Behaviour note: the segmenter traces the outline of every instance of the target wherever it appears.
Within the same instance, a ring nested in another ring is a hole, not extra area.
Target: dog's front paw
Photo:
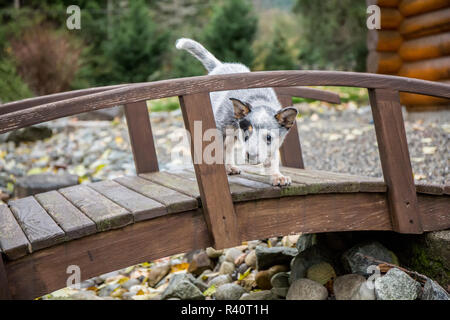
[[[291,179],[289,176],[285,176],[281,174],[273,174],[271,177],[271,182],[273,186],[286,186],[291,184]]]
[[[236,175],[241,173],[241,171],[238,167],[230,165],[226,165],[226,171],[228,175]]]

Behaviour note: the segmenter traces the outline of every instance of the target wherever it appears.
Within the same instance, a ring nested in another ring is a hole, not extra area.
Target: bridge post
[[[280,156],[282,165],[289,167],[304,169],[304,165],[300,140],[297,125],[295,122],[286,136],[284,141],[280,149]],[[292,95],[277,94],[279,100],[283,107],[292,106]]]
[[[240,243],[237,220],[229,187],[227,176],[223,162],[207,164],[203,158],[203,153],[208,143],[203,139],[205,131],[209,129],[216,129],[209,93],[200,93],[181,96],[179,98],[185,125],[190,134],[191,148],[191,154],[201,197],[203,210],[209,231],[212,236],[214,243],[216,249],[226,248],[235,246]],[[194,132],[194,122],[201,121],[201,132]],[[201,136],[201,148],[194,148],[195,141],[197,136]]]
[[[416,191],[413,176],[401,107],[399,97],[399,92],[391,89],[369,89],[369,95],[382,167],[384,179],[387,185],[388,200],[392,224],[395,231],[402,233],[412,233],[416,234],[424,232],[423,231],[419,215],[419,211]]]
[[[7,277],[6,270],[3,261],[2,255],[0,252],[0,300],[10,300],[11,298]]]
[[[130,103],[124,106],[125,116],[126,117],[129,135],[137,174],[153,172],[159,171],[157,158],[148,110],[147,108],[146,101],[140,101],[138,102]]]

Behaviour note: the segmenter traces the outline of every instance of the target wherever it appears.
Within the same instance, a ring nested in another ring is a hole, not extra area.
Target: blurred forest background
[[[247,64],[252,70],[323,69],[354,71],[365,71],[366,49],[366,5],[364,0],[163,0],[0,0],[0,102],[4,103],[33,96],[89,87],[122,83],[141,82],[187,76],[204,75],[205,71],[199,62],[184,52],[177,51],[173,45],[178,37],[191,37],[202,43],[221,60],[229,62],[241,62]],[[81,30],[67,30],[67,6],[77,4],[81,9]]]

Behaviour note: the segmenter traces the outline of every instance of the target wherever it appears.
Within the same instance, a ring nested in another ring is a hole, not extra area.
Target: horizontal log
[[[429,96],[415,94],[405,93],[400,93],[400,97],[401,103],[402,105],[427,106],[442,105],[446,105],[450,106],[450,99],[446,99],[433,97]]]
[[[381,29],[385,30],[388,29],[398,29],[402,23],[404,19],[404,18],[400,12],[395,8],[381,8]]]
[[[391,7],[395,8],[399,5],[400,1],[401,0],[366,0],[366,2],[367,6],[372,5],[377,5],[381,7]]]
[[[391,74],[395,74],[402,66],[402,61],[400,57],[397,53],[370,51],[367,60],[367,71],[374,73]]]
[[[445,57],[437,58],[414,62],[404,63],[398,73],[399,76],[414,78],[429,80],[433,81],[437,81],[450,78],[450,55]]]
[[[450,6],[450,0],[402,0],[398,7],[399,11],[401,12],[403,16],[407,17],[411,16],[425,13],[439,9],[445,8]]]
[[[400,77],[365,73],[326,71],[273,71],[191,77],[159,81],[123,87],[102,92],[41,105],[11,113],[0,115],[0,134],[23,127],[77,114],[145,100],[149,100],[196,93],[255,88],[298,86],[345,86],[376,89],[381,88],[390,88],[400,91],[431,95],[441,97],[450,97],[450,86],[433,82],[414,79],[407,79]]]
[[[399,30],[403,37],[409,39],[421,37],[426,35],[435,34],[443,32],[450,30],[450,8],[442,9],[410,17],[405,19],[401,25]]]
[[[396,52],[400,47],[402,45],[403,39],[399,32],[395,30],[369,30],[367,36],[367,46],[370,51],[392,52]]]
[[[450,55],[450,31],[445,33],[428,36],[421,38],[405,41],[401,46],[398,52],[403,61],[414,61],[441,57]]]

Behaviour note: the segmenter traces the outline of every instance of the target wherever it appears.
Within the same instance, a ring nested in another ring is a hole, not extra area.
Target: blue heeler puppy
[[[291,178],[283,175],[279,171],[279,149],[286,135],[295,122],[297,111],[294,107],[283,108],[277,98],[275,91],[271,88],[258,88],[215,92],[210,93],[211,102],[217,128],[223,133],[225,150],[225,167],[228,174],[240,174],[240,169],[235,165],[234,152],[234,147],[237,140],[241,142],[245,163],[253,165],[262,164],[271,176],[271,184],[282,186],[291,184]],[[250,72],[249,68],[239,63],[222,63],[200,44],[192,39],[181,38],[176,41],[176,48],[186,50],[201,62],[207,70],[209,75],[213,75]]]

